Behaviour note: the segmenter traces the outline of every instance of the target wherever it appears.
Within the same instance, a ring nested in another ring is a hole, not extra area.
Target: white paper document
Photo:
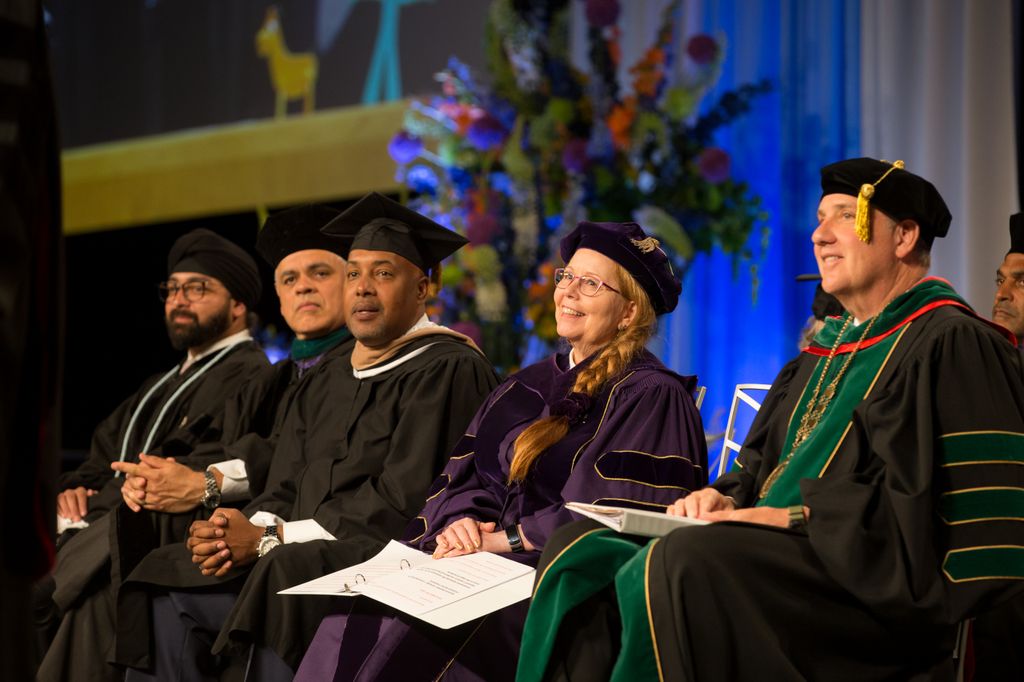
[[[431,555],[409,547],[399,542],[392,540],[383,550],[367,561],[283,590],[278,594],[300,594],[346,596],[355,596],[361,593],[357,587],[389,575],[395,574],[419,564],[432,560]]]
[[[383,550],[368,561],[281,591],[283,595],[315,594],[348,596],[365,595],[442,628],[450,628],[530,597],[535,569],[492,553],[482,552],[456,557],[434,560],[431,555],[408,547],[393,540]]]
[[[621,533],[652,537],[660,537],[682,526],[693,525],[707,525],[707,521],[686,517],[670,516],[665,513],[619,507],[570,502],[565,505],[566,509],[597,521]]]

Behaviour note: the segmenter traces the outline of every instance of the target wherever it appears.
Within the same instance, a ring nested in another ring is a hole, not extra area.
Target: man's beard
[[[205,323],[200,325],[197,315],[189,311],[181,310],[173,310],[166,320],[166,324],[171,344],[175,350],[184,350],[204,346],[220,338],[229,329],[231,322],[229,311],[227,307],[215,314]],[[181,319],[186,316],[188,320]]]

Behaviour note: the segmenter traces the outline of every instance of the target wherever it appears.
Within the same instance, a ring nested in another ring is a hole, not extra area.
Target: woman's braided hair
[[[640,353],[655,330],[656,315],[647,293],[630,273],[616,263],[615,272],[623,298],[637,305],[637,311],[630,325],[618,332],[614,338],[600,350],[591,363],[580,371],[574,384],[573,392],[595,397],[609,380],[619,375]],[[535,460],[546,450],[563,438],[569,431],[570,421],[568,416],[548,416],[537,421],[525,429],[516,439],[509,475],[509,482],[523,481]]]

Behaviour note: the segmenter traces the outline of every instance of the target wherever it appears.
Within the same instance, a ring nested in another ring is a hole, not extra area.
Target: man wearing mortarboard
[[[39,677],[62,677],[67,653],[73,646],[94,651],[99,641],[91,627],[75,627],[79,605],[110,583],[109,512],[121,502],[124,477],[111,469],[112,462],[133,465],[148,456],[153,463],[185,458],[199,445],[220,439],[220,421],[227,401],[253,373],[268,366],[267,358],[250,336],[248,318],[262,291],[255,260],[239,246],[207,229],[196,229],[179,238],[168,253],[167,279],[158,286],[171,346],[187,353],[180,363],[168,371],[152,377],[95,428],[88,457],[77,469],[63,474],[58,481],[58,531],[64,534],[53,575],[40,583],[35,594],[40,652],[47,651]],[[176,499],[202,498],[210,474],[178,465]]]
[[[169,593],[154,600],[155,654],[148,651],[151,637],[118,632],[118,661],[131,666],[127,679],[162,679],[179,674],[198,675],[203,660],[216,660],[215,665],[246,667],[254,644],[253,665],[289,676],[332,602],[322,598],[295,600],[276,596],[277,591],[367,559],[402,532],[421,507],[428,489],[481,402],[497,382],[493,369],[468,338],[431,322],[424,313],[432,271],[467,240],[419,214],[375,192],[360,200],[323,228],[337,240],[346,259],[344,300],[347,325],[354,338],[349,379],[324,398],[343,406],[343,414],[334,421],[307,425],[310,431],[325,430],[338,436],[334,447],[275,455],[288,458],[290,476],[277,486],[269,487],[243,511],[221,508],[210,521],[193,523],[187,547],[167,546],[149,555],[130,577],[127,589],[151,590],[155,584]],[[183,569],[168,581],[166,562]],[[199,656],[178,657],[183,647]]]
[[[615,664],[633,679],[715,680],[864,679],[953,679],[953,646],[958,622],[1024,589],[1024,394],[1019,355],[1003,331],[976,315],[945,280],[927,276],[931,241],[946,234],[952,217],[933,184],[895,164],[864,158],[823,167],[817,226],[811,236],[824,290],[835,296],[848,312],[828,321],[809,347],[779,372],[732,470],[707,487],[675,502],[668,513],[710,521],[707,525],[686,526],[626,554],[620,537],[570,524],[545,549],[523,643],[518,680],[535,680],[554,669],[605,680]],[[571,577],[574,609],[560,607]]]
[[[1024,343],[1024,213],[1016,213],[1009,218],[1010,247],[996,274],[996,289],[992,315],[992,320],[1008,329],[1016,336],[1018,344]]]
[[[199,445],[184,462],[201,473],[199,488],[181,499],[165,495],[167,472],[180,465],[144,457],[143,464],[113,464],[119,469],[133,474],[122,489],[125,505],[115,510],[114,587],[148,552],[159,546],[180,542],[192,520],[207,518],[219,505],[251,499],[290,475],[287,453],[315,449],[326,451],[338,447],[340,435],[329,429],[310,429],[307,424],[339,422],[348,406],[330,398],[335,386],[344,384],[351,373],[349,359],[354,341],[344,326],[343,283],[344,265],[339,242],[319,232],[339,211],[326,206],[309,205],[278,212],[269,217],[257,240],[257,250],[274,270],[274,280],[282,315],[296,336],[287,359],[255,373],[226,407],[220,441]],[[131,632],[142,612],[125,607],[126,617],[115,624],[114,610],[103,604],[82,604],[77,609],[91,613],[79,617],[94,631],[113,638],[115,626]],[[111,667],[91,650],[79,656],[69,656],[63,668],[93,679],[124,673]],[[206,481],[208,490],[203,491],[203,466],[214,461]]]

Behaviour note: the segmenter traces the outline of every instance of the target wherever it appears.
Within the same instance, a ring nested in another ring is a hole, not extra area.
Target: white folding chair
[[[696,390],[695,403],[696,409],[699,411],[701,408],[707,392],[707,386],[698,386]]]
[[[765,392],[770,389],[771,384],[757,384],[751,383],[736,385],[728,416],[726,428],[722,440],[722,448],[718,458],[716,478],[725,473],[734,458],[735,454],[741,449],[742,443],[735,440],[735,426],[739,405],[743,403],[753,409],[755,414],[760,408],[762,404],[747,392],[752,391],[758,391]],[[715,470],[714,463],[710,469]]]

